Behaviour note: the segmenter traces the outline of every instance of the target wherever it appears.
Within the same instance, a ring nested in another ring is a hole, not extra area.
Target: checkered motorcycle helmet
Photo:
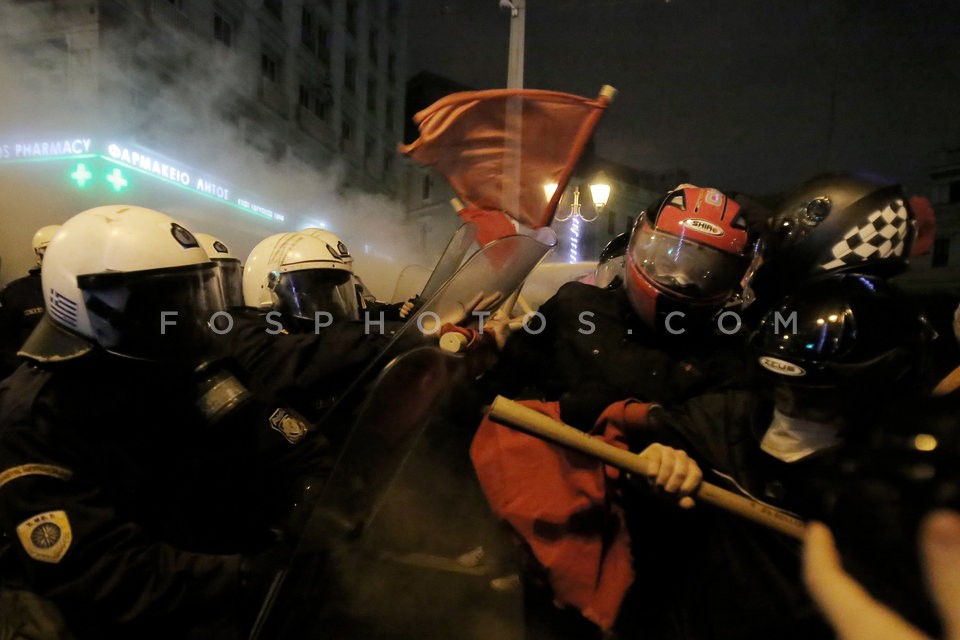
[[[764,306],[809,278],[832,272],[854,271],[888,277],[905,270],[915,232],[915,217],[899,185],[886,185],[874,180],[852,175],[836,174],[816,177],[802,184],[787,195],[770,220],[769,226],[760,241],[757,253],[744,281],[744,299],[748,305],[757,299]]]
[[[757,362],[770,380],[798,387],[814,388],[823,387],[868,389],[870,393],[885,393],[884,389],[903,389],[908,374],[921,370],[926,345],[933,333],[921,312],[897,289],[879,277],[852,273],[834,273],[809,280],[769,310],[749,340],[756,352]]]

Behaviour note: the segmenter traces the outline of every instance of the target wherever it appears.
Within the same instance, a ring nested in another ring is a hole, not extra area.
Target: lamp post
[[[523,88],[524,54],[525,20],[525,8],[526,0],[500,0],[499,7],[510,10],[511,15],[508,66],[507,88],[516,89]]]
[[[568,208],[558,208],[554,219],[560,222],[570,219],[568,262],[574,263],[579,261],[581,228],[583,222],[592,222],[596,219],[609,200],[611,189],[610,181],[601,173],[593,178],[587,186],[594,206],[588,208],[585,216],[580,200],[581,191],[580,184],[573,184],[573,201]],[[554,183],[544,184],[544,191],[546,199],[550,201],[558,185]]]
[[[573,201],[568,209],[558,208],[555,219],[559,221],[564,221],[572,217],[581,219],[585,222],[591,222],[596,220],[603,208],[609,200],[611,189],[610,183],[604,174],[600,173],[593,178],[588,185],[589,190],[593,204],[592,210],[588,207],[588,214],[584,214],[580,200],[581,194],[580,184],[573,184]],[[557,187],[557,183],[549,183],[544,185],[544,191],[547,201],[551,199]]]

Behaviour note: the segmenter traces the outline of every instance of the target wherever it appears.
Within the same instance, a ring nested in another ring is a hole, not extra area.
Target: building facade
[[[43,2],[5,2],[0,10],[0,32],[4,47],[39,65],[46,84],[63,86],[73,100],[100,106],[75,115],[85,126],[121,123],[140,134],[141,142],[172,153],[164,138],[178,125],[157,126],[165,115],[188,107],[197,115],[238,131],[242,141],[274,161],[289,158],[320,168],[341,160],[344,185],[395,196],[399,188],[396,146],[402,139],[406,56],[406,0],[60,0]],[[43,61],[36,60],[37,45],[46,45]]]

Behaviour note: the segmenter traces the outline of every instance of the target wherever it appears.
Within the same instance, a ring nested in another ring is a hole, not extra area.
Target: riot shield
[[[350,385],[335,405],[320,420],[318,425],[339,446],[353,423],[353,410],[363,401],[369,384],[391,359],[415,347],[437,342],[435,336],[423,337],[422,327],[429,326],[431,319],[445,318],[465,305],[478,293],[489,295],[499,291],[503,300],[520,287],[526,277],[556,243],[556,235],[549,229],[540,229],[535,237],[522,235],[508,236],[489,243],[472,255],[413,316],[399,328],[377,357],[371,361]]]
[[[428,314],[434,314],[442,318],[455,311],[478,293],[491,294],[499,291],[504,299],[519,287],[533,269],[556,243],[556,237],[551,230],[541,231],[536,238],[524,235],[507,236],[491,242],[470,257],[464,264],[417,313],[405,330],[417,330],[416,323]]]
[[[443,284],[447,282],[456,272],[463,262],[469,248],[475,241],[478,227],[473,223],[464,223],[456,230],[437,263],[431,275],[420,294],[421,299],[428,300],[434,296]]]
[[[329,638],[480,637],[519,638],[522,630],[522,610],[519,592],[497,592],[488,586],[496,574],[477,564],[458,563],[455,557],[480,540],[489,549],[499,544],[498,533],[475,482],[468,457],[469,437],[479,417],[480,406],[470,393],[470,355],[450,355],[434,347],[419,347],[391,361],[377,378],[357,412],[356,421],[329,478],[316,500],[291,562],[252,636],[266,638]],[[500,561],[500,573],[511,570]],[[511,558],[505,550],[498,557]]]
[[[555,235],[539,236],[551,241],[546,244],[528,236],[511,236],[495,240],[473,255],[393,338],[382,354],[369,365],[320,423],[323,432],[344,434],[336,439],[341,452],[330,476],[315,501],[289,568],[279,578],[262,611],[251,637],[284,637],[296,635],[301,640],[308,629],[342,628],[333,637],[374,637],[362,629],[378,617],[369,615],[379,602],[370,588],[379,584],[384,562],[423,559],[424,554],[389,551],[371,535],[371,527],[405,461],[415,449],[420,436],[430,425],[459,423],[445,411],[453,395],[469,396],[469,383],[476,370],[470,359],[480,355],[451,356],[433,347],[423,347],[420,325],[428,313],[443,318],[480,293],[500,292],[505,298],[522,284],[527,275],[555,244]],[[482,577],[476,602],[489,595],[489,577]],[[478,407],[466,423],[455,426],[472,431],[479,419]],[[426,553],[440,566],[446,558]],[[438,589],[441,594],[455,593],[447,586]],[[464,446],[464,469],[470,469]],[[404,527],[403,517],[390,519]],[[502,599],[494,598],[496,607],[504,605]]]

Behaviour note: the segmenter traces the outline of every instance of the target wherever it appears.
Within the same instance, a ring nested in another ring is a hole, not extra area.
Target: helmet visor
[[[213,314],[224,309],[220,286],[212,263],[179,268],[116,274],[97,274],[78,277],[97,342],[111,352],[130,357],[160,361],[200,361],[210,354],[212,343],[212,333],[208,324]]]
[[[629,253],[634,264],[651,281],[678,296],[696,299],[713,299],[732,292],[744,276],[745,266],[743,259],[706,245],[686,240],[682,237],[652,229],[646,224],[636,230],[630,241]]]
[[[304,320],[314,321],[318,312],[328,313],[336,320],[354,320],[359,318],[357,295],[357,291],[351,272],[340,269],[311,269],[282,273],[273,289],[280,301],[280,311]]]
[[[595,285],[601,288],[614,288],[620,285],[623,280],[623,273],[625,257],[620,255],[599,264],[595,271]]]
[[[227,308],[236,308],[244,306],[242,290],[242,268],[239,260],[235,259],[217,259],[212,261],[217,265],[217,274],[222,292],[224,302]]]

